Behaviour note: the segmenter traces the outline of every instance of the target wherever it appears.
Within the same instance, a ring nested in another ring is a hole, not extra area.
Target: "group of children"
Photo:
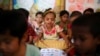
[[[0,56],[48,56],[49,54],[44,55],[44,54],[42,53],[47,52],[50,50],[57,50],[49,55],[54,56],[55,54],[55,52],[61,51],[62,53],[62,55],[60,54],[59,56],[100,56],[100,21],[100,13],[94,13],[94,11],[90,8],[86,10],[85,11],[83,14],[81,12],[77,11],[72,12],[70,16],[69,11],[63,10],[59,13],[60,21],[56,23],[55,20],[56,16],[55,12],[52,11],[54,10],[47,11],[43,13],[44,12],[37,12],[35,16],[36,16],[36,19],[34,21],[28,22],[29,15],[28,11],[23,10],[25,9],[9,10],[4,10],[0,11],[0,45]]]

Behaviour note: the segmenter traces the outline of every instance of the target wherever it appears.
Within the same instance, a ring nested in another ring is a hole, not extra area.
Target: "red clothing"
[[[68,52],[68,56],[85,56],[83,55],[77,55],[77,54],[74,48],[73,48]]]
[[[31,26],[32,25],[28,25],[27,32],[28,33],[26,33],[28,37],[26,41],[29,41],[29,36],[32,36],[34,40],[35,36],[37,36],[34,30]]]
[[[68,56],[75,56],[75,49],[73,48],[68,52]]]
[[[70,29],[73,27],[71,26],[73,25],[69,24],[66,26]]]

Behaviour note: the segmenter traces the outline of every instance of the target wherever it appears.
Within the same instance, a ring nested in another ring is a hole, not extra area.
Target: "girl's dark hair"
[[[39,13],[40,14],[43,16],[43,12],[39,11],[35,14],[36,17]]]
[[[49,8],[45,10],[44,13],[48,11],[52,10],[52,8]]]
[[[86,12],[90,12],[92,15],[94,13],[94,9],[90,8],[86,8],[88,9],[84,10],[83,14],[86,14]]]
[[[63,11],[60,11],[60,16],[59,14],[60,17],[64,15],[65,14],[67,14],[69,17],[69,12],[65,10],[61,10]]]
[[[43,16],[44,18],[47,14],[52,13],[56,19],[56,15],[55,12],[51,11],[48,11],[44,13]]]
[[[23,36],[27,29],[27,23],[25,18],[26,18],[21,12],[20,14],[17,10],[14,10],[10,11],[4,11],[1,17],[0,18],[0,34],[6,34],[8,30],[10,33],[10,35],[17,37],[18,37],[19,40],[21,40]]]
[[[70,16],[71,17],[77,16],[81,16],[83,14],[79,11],[73,11]]]

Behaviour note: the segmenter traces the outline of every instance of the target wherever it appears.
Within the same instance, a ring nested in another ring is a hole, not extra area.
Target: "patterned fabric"
[[[63,33],[68,34],[67,32],[68,30],[68,24],[65,25],[65,27],[63,27],[60,25],[60,22],[55,23],[60,26],[62,28],[63,28]]]
[[[62,49],[66,49],[67,47],[67,46],[64,40],[62,39],[63,40],[59,39],[58,33],[62,31],[64,29],[62,29],[57,25],[54,27],[53,27],[51,31],[46,31],[48,30],[44,27],[42,27],[43,37],[43,39],[34,44],[37,46],[41,48],[53,48]]]
[[[42,40],[34,44],[37,46],[41,48],[54,48],[63,50],[67,48],[67,45],[66,45],[64,40]]]
[[[28,25],[28,30],[27,31],[28,35],[33,36],[37,36],[34,30],[31,26],[32,25]]]
[[[41,30],[40,31],[40,27],[36,21],[32,21],[32,26],[37,35],[38,35]]]
[[[67,56],[65,52],[61,50],[53,48],[44,48],[46,49],[42,49],[40,50],[41,56]]]
[[[46,31],[48,30],[44,27],[42,27],[43,31],[43,38],[46,39],[50,39],[55,40],[59,39],[58,33],[61,32],[62,32],[63,29],[61,28],[57,25],[54,27],[53,27],[51,31]]]

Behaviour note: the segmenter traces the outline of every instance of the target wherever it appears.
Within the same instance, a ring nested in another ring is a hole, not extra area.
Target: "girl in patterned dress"
[[[39,41],[36,42],[35,45],[41,48],[54,48],[63,50],[67,48],[68,48],[68,43],[69,43],[67,38],[68,36],[63,34],[62,30],[63,32],[63,29],[58,26],[60,25],[56,25],[55,22],[56,15],[55,14],[53,11],[47,11],[49,12],[45,12],[43,16],[44,18],[44,23],[42,27],[41,25],[41,29],[40,27],[41,31],[39,35]],[[62,38],[61,40],[59,37],[60,35]]]

